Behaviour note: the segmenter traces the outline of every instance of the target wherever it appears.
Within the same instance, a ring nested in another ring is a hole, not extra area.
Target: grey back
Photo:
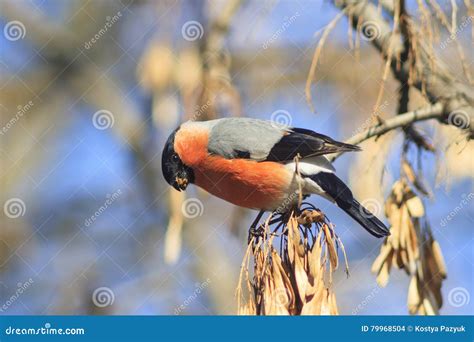
[[[220,155],[228,159],[236,158],[243,155],[255,160],[265,160],[274,145],[281,139],[285,132],[286,127],[273,122],[249,118],[223,118],[210,122],[210,134],[208,148],[210,153]]]

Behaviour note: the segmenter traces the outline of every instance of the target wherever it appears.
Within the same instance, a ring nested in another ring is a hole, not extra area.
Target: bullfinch
[[[353,196],[352,192],[335,174],[335,169],[325,156],[326,154],[361,150],[358,146],[338,142],[327,136],[307,129],[289,127],[272,122],[249,118],[224,118],[208,121],[189,121],[184,123],[169,135],[162,154],[162,170],[165,180],[178,191],[185,190],[189,184],[195,184],[213,195],[239,206],[264,211],[276,211],[283,213],[297,206],[300,189],[303,196],[317,194],[334,203],[355,220],[373,236],[380,237],[389,235],[388,229],[379,219],[360,204]],[[297,155],[299,160],[294,160]]]

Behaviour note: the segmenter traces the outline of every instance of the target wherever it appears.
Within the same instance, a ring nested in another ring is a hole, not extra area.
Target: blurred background
[[[161,149],[168,135],[181,121],[210,119],[227,116],[245,116],[277,121],[314,130],[343,141],[368,127],[382,80],[384,61],[368,40],[351,31],[348,19],[343,16],[327,38],[311,90],[313,110],[305,99],[305,86],[313,55],[324,28],[341,12],[329,1],[183,1],[118,0],[114,1],[0,0],[0,155],[0,219],[0,314],[236,314],[235,291],[247,240],[247,228],[257,212],[239,209],[190,186],[186,200],[165,183],[161,174]],[[458,129],[427,121],[417,126],[435,142],[436,153],[409,151],[421,164],[433,196],[424,202],[432,231],[444,254],[448,275],[441,288],[445,301],[440,314],[472,314],[474,198],[472,176],[474,172],[473,143],[466,142]],[[379,288],[370,269],[382,242],[373,238],[339,210],[318,197],[310,199],[332,220],[348,254],[350,274],[347,278],[342,268],[336,272],[334,286],[340,314],[407,314],[407,291],[409,279],[403,271],[394,270],[386,288]],[[348,182],[360,201],[370,201],[372,209],[383,218],[383,201],[398,176],[403,133],[396,131],[362,144],[364,152],[340,157],[335,164],[341,178]],[[451,73],[461,81],[469,81],[447,32],[439,28],[435,52],[447,62]],[[465,65],[472,73],[474,56],[471,19],[463,1],[456,1],[461,30],[456,35],[465,49]],[[383,97],[376,111],[385,119],[396,114],[397,84],[388,76]],[[423,97],[413,91],[409,109],[415,109],[426,103]],[[441,0],[438,5],[448,16],[453,2]],[[408,11],[416,18],[419,14],[415,2],[409,1]]]

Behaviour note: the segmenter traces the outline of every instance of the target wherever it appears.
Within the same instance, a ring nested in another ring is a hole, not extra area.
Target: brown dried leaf
[[[179,192],[172,189],[169,193],[170,218],[166,232],[164,246],[164,259],[167,264],[174,264],[178,259],[181,253],[182,241],[182,228],[184,220],[182,209],[182,205],[186,196],[183,192]]]
[[[254,301],[255,313],[266,315],[327,314],[338,314],[335,295],[331,292],[331,288],[326,286],[326,282],[331,283],[332,273],[338,262],[335,237],[331,236],[330,228],[321,224],[316,226],[320,228],[315,239],[303,239],[296,219],[294,215],[285,226],[286,237],[283,238],[283,246],[279,254],[273,246],[273,239],[275,235],[269,234],[257,239],[253,239],[248,251],[252,251],[254,263],[253,282],[249,281],[248,271],[241,271],[241,277],[245,274],[251,297]],[[252,308],[249,304],[241,305],[239,300],[239,314],[250,313]],[[237,292],[239,299],[244,298],[240,285]],[[270,231],[266,225],[266,231]]]
[[[307,303],[304,303],[301,311],[300,315],[319,315],[320,313],[320,306],[322,305],[315,300],[312,300]],[[312,297],[315,298],[315,297],[316,296]]]
[[[320,315],[321,311],[322,300],[323,292],[324,288],[320,287],[321,283],[318,283],[317,290],[314,296],[312,296],[310,300],[307,302],[303,303],[303,307],[301,311],[301,315]]]
[[[418,196],[414,196],[409,199],[405,202],[411,216],[417,218],[423,217],[425,214],[424,206],[421,200]]]
[[[407,302],[409,311],[410,314],[414,314],[417,312],[421,302],[418,283],[417,278],[416,276],[412,276],[409,287],[408,292],[408,298]]]
[[[293,310],[295,306],[295,294],[293,291],[291,280],[288,277],[282,265],[282,261],[280,257],[274,248],[272,248],[272,274],[274,281],[277,294],[277,299],[278,303],[282,303],[281,298],[285,297],[284,303],[287,310]]]
[[[238,315],[256,315],[256,312],[255,303],[251,300],[246,303],[246,304],[239,306],[238,311]]]
[[[447,276],[447,271],[443,255],[442,254],[441,249],[438,242],[434,239],[432,242],[432,250],[433,256],[437,266],[440,275],[444,280]]]
[[[288,230],[288,255],[290,263],[293,264],[295,263],[295,255],[296,253],[295,248],[295,244],[296,246],[295,240],[299,241],[299,234],[297,222],[292,218],[290,218],[290,219],[287,226]]]
[[[411,220],[410,223],[410,228],[409,233],[410,235],[409,240],[410,246],[413,252],[414,258],[418,260],[420,256],[418,239],[417,232],[421,231],[419,219],[415,218],[412,224]]]
[[[389,195],[391,196],[388,196],[385,202],[384,208],[385,214],[385,216],[389,218],[391,216],[393,208],[395,208],[398,206],[394,203],[393,196]]]
[[[404,196],[404,185],[402,181],[398,180],[399,181],[396,181],[392,187],[392,194],[394,202],[399,205],[401,204]]]
[[[393,204],[391,210],[391,215],[389,216],[389,220],[391,224],[390,231],[391,235],[387,238],[390,243],[394,249],[398,250],[400,247],[400,242],[401,220],[401,214],[400,209],[397,205]]]
[[[331,313],[331,302],[330,293],[328,289],[325,289],[324,296],[323,294],[323,299],[321,307],[321,315],[330,315]]]
[[[424,298],[423,301],[423,305],[424,311],[426,315],[437,315],[438,310],[434,308],[433,302],[431,302],[428,298]]]
[[[333,315],[337,315],[339,314],[337,305],[335,293],[333,293],[335,292],[331,293],[330,304],[330,314]]]
[[[390,250],[390,251],[377,276],[376,280],[380,287],[384,287],[387,285],[389,278],[392,261],[392,256],[393,250]]]
[[[386,242],[385,244],[381,246],[381,249],[379,254],[376,258],[372,265],[371,270],[372,273],[377,274],[379,273],[387,257],[390,253],[392,249],[390,245]]]
[[[338,266],[338,258],[337,251],[335,245],[335,243],[332,237],[328,227],[325,223],[323,227],[325,234],[326,245],[328,246],[329,257],[332,269],[336,270]]]
[[[410,182],[415,183],[416,181],[416,175],[410,163],[405,159],[403,159],[402,162],[402,170],[407,177]]]
[[[400,256],[403,264],[403,268],[404,268],[407,274],[412,274],[409,271],[408,267],[409,263],[408,254],[406,249],[400,250]]]
[[[306,292],[306,290],[309,284],[308,277],[303,264],[304,260],[298,256],[295,258],[294,269],[294,274],[295,276],[298,293],[301,300],[304,300]]]
[[[320,271],[321,263],[321,254],[322,250],[321,243],[322,234],[322,230],[320,230],[317,237],[309,256],[308,260],[309,268],[308,267],[309,274],[313,279],[317,279]]]
[[[399,220],[400,233],[399,238],[400,249],[407,249],[407,242],[409,234],[412,224],[410,219],[408,210],[406,206],[402,205],[400,208],[399,213],[400,213]]]
[[[171,49],[171,46],[160,43],[152,42],[142,56],[137,68],[137,73],[140,83],[145,90],[152,92],[163,89],[171,84],[173,76],[173,72],[175,67],[175,58]]]

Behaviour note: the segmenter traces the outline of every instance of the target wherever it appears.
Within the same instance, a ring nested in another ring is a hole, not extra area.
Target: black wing
[[[379,238],[390,235],[389,229],[372,213],[364,207],[354,198],[352,193],[348,187],[335,174],[326,172],[320,172],[309,177],[314,181],[328,194],[333,198],[337,205],[355,220],[372,235]]]
[[[293,160],[298,155],[302,158],[349,151],[360,151],[360,147],[357,146],[336,141],[326,135],[320,134],[310,130],[298,128],[290,128],[287,132],[273,147],[265,160],[267,161],[286,162]]]

